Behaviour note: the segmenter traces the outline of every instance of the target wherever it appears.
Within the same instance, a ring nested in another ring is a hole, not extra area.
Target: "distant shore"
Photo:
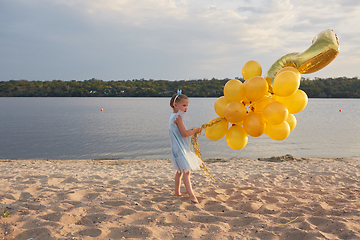
[[[360,158],[295,158],[290,155],[277,157],[253,159],[246,158],[232,159],[208,159],[204,162],[214,178],[203,178],[202,172],[192,172],[193,187],[199,199],[200,204],[193,204],[188,200],[183,187],[184,197],[174,197],[174,171],[169,160],[0,160],[0,204],[2,216],[0,220],[0,239],[153,239],[286,239],[360,239]]]
[[[223,90],[225,85],[231,78],[218,79],[214,78],[210,79],[180,80],[166,80],[142,79],[106,81],[93,78],[88,80],[80,81],[73,80],[69,81],[58,80],[46,81],[13,80],[5,81],[0,81],[0,97],[171,97],[176,91],[176,89],[182,89],[184,94],[190,97],[219,97],[224,95]],[[360,83],[358,77],[349,78],[345,77],[308,79],[303,77],[300,83],[300,89],[307,93],[309,98],[360,98],[360,95],[357,90]],[[237,79],[244,82],[244,79],[235,77]]]

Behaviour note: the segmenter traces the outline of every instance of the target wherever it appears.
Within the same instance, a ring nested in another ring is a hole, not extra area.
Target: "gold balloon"
[[[226,140],[229,147],[235,150],[239,150],[243,148],[247,145],[248,139],[248,137],[245,131],[242,126],[236,125],[232,125],[228,130],[226,136]]]
[[[292,95],[299,88],[300,84],[300,79],[298,75],[297,75],[292,71],[282,71],[284,72],[279,72],[275,77],[272,88],[274,94],[279,96],[283,96],[283,97]]]
[[[242,99],[242,102],[246,105],[248,105],[252,102],[246,97],[245,93]],[[245,87],[244,87],[244,91],[245,91]],[[243,85],[244,86],[244,83]]]
[[[299,89],[295,92],[295,93],[287,97],[276,97],[277,101],[284,103],[290,113],[297,113],[303,110],[306,106],[308,102],[308,98],[305,92]]]
[[[291,53],[287,54],[280,58],[271,66],[266,74],[266,79],[270,87],[274,80],[275,75],[283,68],[287,66],[291,66],[296,68],[301,73],[313,73],[325,67],[335,59],[339,52],[339,45],[337,37],[333,30],[328,29],[321,32],[314,37],[312,44],[307,50],[302,53]]]
[[[211,126],[205,128],[205,134],[207,138],[213,141],[215,141],[219,140],[225,136],[228,129],[229,123],[224,119],[221,120],[221,121]],[[215,118],[209,121],[209,123],[214,121],[217,120],[221,119],[220,117],[216,118]]]
[[[241,81],[236,79],[232,79],[227,82],[224,87],[224,95],[227,101],[227,102],[231,102],[235,101],[239,102],[242,100],[242,96],[244,96],[244,90],[243,85]]]
[[[241,126],[243,125],[243,121],[239,121],[241,122],[233,123],[232,122],[233,126],[235,124]]]
[[[268,92],[268,85],[265,79],[259,76],[256,76],[251,78],[244,83],[245,93],[246,97],[251,101],[257,101],[263,98]]]
[[[280,124],[276,125],[268,124],[266,126],[266,135],[268,135],[271,139],[279,141],[286,139],[289,136],[290,132],[290,128],[289,124],[285,121]]]
[[[261,76],[262,72],[262,68],[260,64],[256,61],[252,60],[244,64],[243,68],[242,69],[242,73],[244,80],[247,80],[255,76]]]
[[[231,124],[242,122],[246,115],[246,110],[245,106],[241,103],[237,102],[229,102],[224,109],[224,116],[228,122],[233,123]]]
[[[297,124],[297,122],[296,118],[293,114],[289,114],[288,119],[287,117],[286,121],[289,125],[290,127],[290,131],[294,130]]]
[[[215,102],[214,106],[215,112],[216,112],[218,116],[223,117],[224,117],[224,109],[225,107],[228,103],[225,97],[223,96],[219,97]]]
[[[281,73],[282,72],[286,71],[290,71],[294,72],[298,77],[300,81],[301,79],[301,75],[299,71],[294,67],[290,66],[286,67],[285,67],[280,70],[275,76],[275,77]]]
[[[254,112],[262,112],[265,106],[270,103],[274,101],[275,101],[275,99],[271,97],[266,97],[262,99],[257,102],[256,102],[253,104]]]
[[[243,122],[243,127],[247,134],[253,137],[258,137],[262,135],[264,133],[265,129],[265,121],[261,113],[253,112],[249,112],[249,113],[245,118]]]
[[[278,101],[274,101],[265,106],[262,112],[263,115],[266,122],[272,124],[272,125],[276,125],[281,123],[285,121],[288,117],[289,112],[285,105],[285,104],[282,103]]]

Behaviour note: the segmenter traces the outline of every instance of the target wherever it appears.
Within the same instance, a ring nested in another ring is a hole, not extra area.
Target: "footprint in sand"
[[[75,235],[86,236],[95,238],[96,237],[100,236],[102,232],[100,229],[92,228],[88,229],[82,230],[76,233]]]
[[[89,214],[91,215],[87,215],[79,220],[76,224],[79,225],[84,225],[89,226],[106,221],[110,216],[106,214]]]
[[[140,226],[125,226],[127,227],[117,228],[110,228],[111,232],[107,235],[107,238],[114,239],[130,238],[137,239],[146,239],[152,236],[152,233],[148,228]]]
[[[32,239],[51,240],[55,238],[51,237],[51,233],[49,229],[45,228],[34,228],[36,229],[31,229],[27,230],[16,236],[15,236],[13,240],[17,240]]]

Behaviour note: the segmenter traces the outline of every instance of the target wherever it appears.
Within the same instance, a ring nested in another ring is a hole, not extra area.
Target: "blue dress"
[[[202,163],[202,161],[195,153],[191,151],[189,142],[189,137],[184,137],[180,131],[178,127],[174,122],[179,115],[183,118],[184,112],[180,111],[176,113],[171,114],[169,121],[170,145],[171,143],[171,158],[173,169],[184,172],[188,172],[190,170],[199,170]]]

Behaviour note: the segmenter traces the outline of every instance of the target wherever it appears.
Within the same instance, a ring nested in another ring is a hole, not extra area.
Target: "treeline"
[[[173,95],[177,89],[181,89],[184,93],[190,97],[218,97],[223,95],[223,90],[224,86],[229,79],[210,79],[171,81],[167,80],[139,79],[130,80],[108,81],[99,80],[95,78],[83,81],[64,81],[60,80],[46,81],[36,81],[20,80],[0,81],[0,97],[169,97]],[[343,78],[327,78],[325,79],[317,78],[313,80],[305,79],[301,79],[300,89],[304,90],[310,98],[360,98],[360,80],[357,78]],[[243,79],[238,79],[243,82]]]

